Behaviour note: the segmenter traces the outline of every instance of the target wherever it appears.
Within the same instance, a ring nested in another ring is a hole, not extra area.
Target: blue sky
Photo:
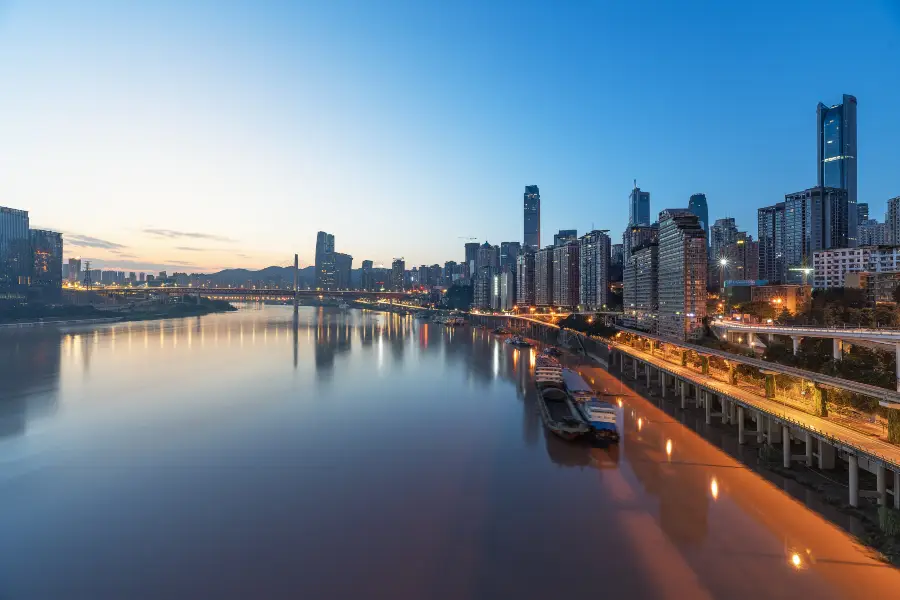
[[[260,267],[291,262],[294,251],[311,263],[317,229],[335,233],[338,250],[385,263],[400,255],[411,265],[462,259],[463,236],[492,241],[521,240],[523,186],[536,183],[542,189],[542,239],[560,228],[609,229],[617,238],[627,222],[627,197],[634,179],[651,194],[651,212],[686,206],[690,193],[707,193],[711,219],[734,215],[740,227],[756,235],[756,209],[815,184],[815,109],[817,102],[838,103],[845,92],[859,99],[859,198],[880,218],[888,198],[900,195],[900,3],[886,0],[863,2],[593,2],[589,3],[255,2],[37,2],[0,2],[0,73],[6,89],[0,100],[0,204],[31,210],[32,224],[67,232],[67,255],[82,255],[109,267],[208,270],[228,266]]]

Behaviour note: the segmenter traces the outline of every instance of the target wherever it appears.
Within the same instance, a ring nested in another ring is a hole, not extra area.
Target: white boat
[[[617,442],[619,438],[616,421],[616,409],[611,403],[598,399],[593,390],[578,373],[569,369],[562,370],[565,387],[578,413],[584,420],[590,428],[595,439],[606,441]]]
[[[516,346],[525,347],[530,347],[533,345],[516,334],[505,339],[504,343]]]

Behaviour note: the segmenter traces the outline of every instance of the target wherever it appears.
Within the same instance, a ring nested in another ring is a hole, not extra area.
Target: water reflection
[[[56,409],[58,397],[61,356],[62,349],[58,335],[53,332],[35,331],[0,331],[0,438],[24,434],[29,419],[50,414]],[[84,340],[79,345],[79,351],[85,357],[89,356],[90,345]],[[85,369],[90,361],[85,358]],[[70,345],[67,350],[70,354],[73,350]]]

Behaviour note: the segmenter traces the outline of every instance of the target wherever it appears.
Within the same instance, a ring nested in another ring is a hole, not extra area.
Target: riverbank
[[[20,309],[10,309],[0,313],[0,329],[100,324],[105,323],[141,321],[202,316],[216,313],[236,311],[238,309],[226,301],[201,298],[200,303],[175,303],[137,309],[126,309],[119,312],[106,311],[90,306],[43,307]]]

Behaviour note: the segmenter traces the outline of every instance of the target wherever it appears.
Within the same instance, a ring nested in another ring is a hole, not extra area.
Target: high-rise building
[[[848,215],[849,207],[846,190],[841,188],[818,187],[785,195],[785,216],[784,253],[787,283],[805,283],[809,273],[802,270],[812,268],[813,252],[826,249],[850,247],[848,235]],[[856,207],[852,206],[852,210],[855,218]]]
[[[560,229],[557,234],[554,235],[554,246],[558,246],[566,244],[572,241],[576,241],[578,238],[577,234],[577,230],[573,229]]]
[[[70,258],[68,261],[69,270],[68,268],[68,280],[73,283],[80,281],[81,262],[81,258]],[[140,280],[143,281],[143,278]]]
[[[317,234],[315,261],[315,288],[326,290],[332,289],[336,286],[337,282],[335,259],[335,242],[334,235],[319,230]]]
[[[480,245],[476,242],[465,243],[465,278],[472,278],[475,274],[477,258]]]
[[[555,305],[563,307],[575,307],[579,304],[580,284],[580,245],[578,241],[572,241],[554,247],[553,288],[553,299]]]
[[[494,286],[494,277],[497,273],[497,268],[489,265],[485,265],[480,267],[473,281],[473,307],[481,309],[494,308],[493,296]]]
[[[554,291],[554,251],[555,247],[549,246],[537,251],[535,255],[535,278],[535,306],[552,306],[554,302],[553,289]]]
[[[351,288],[351,283],[352,263],[353,257],[348,254],[335,252],[333,255],[335,274],[335,285],[337,289],[347,289]]]
[[[900,245],[900,195],[888,200],[885,218],[885,222],[887,229],[888,239],[887,243],[891,244]]]
[[[525,186],[524,201],[524,232],[523,247],[537,251],[540,247],[540,216],[541,210],[539,189],[537,185]]]
[[[579,304],[589,310],[598,310],[608,305],[608,290],[610,251],[611,244],[610,239],[605,231],[593,230],[580,238],[580,279]]]
[[[759,278],[772,283],[783,283],[785,279],[784,243],[785,239],[785,203],[781,202],[774,205],[758,209],[758,234],[757,239],[759,247]]]
[[[738,231],[734,218],[723,218],[716,220],[709,230],[710,260],[714,262],[723,257],[725,253],[725,247],[733,243],[737,240]]]
[[[478,249],[475,264],[477,274],[484,267],[492,267],[495,271],[500,269],[500,248],[497,246],[493,246],[486,241]]]
[[[449,287],[455,283],[458,279],[459,273],[459,265],[454,261],[445,261],[442,277],[442,285]]]
[[[650,219],[650,196],[649,192],[642,192],[635,182],[635,186],[630,194],[629,203],[629,226],[648,226],[651,224]]]
[[[514,271],[504,271],[495,276],[499,281],[499,298],[498,309],[504,311],[512,310],[516,304],[516,297],[514,275]]]
[[[727,279],[736,280],[759,280],[759,244],[745,233],[741,232],[736,240],[725,248],[726,264],[724,270]],[[725,284],[717,277],[718,287]],[[720,273],[723,269],[713,269]]]
[[[817,107],[817,146],[818,188],[841,188],[847,191],[848,215],[846,228],[847,247],[855,247],[857,243],[857,228],[858,222],[857,193],[857,100],[854,96],[844,94],[842,103],[829,107],[820,102]]]
[[[708,244],[709,242],[710,230],[710,225],[709,221],[707,199],[704,193],[698,193],[690,196],[688,210],[697,216],[701,222],[701,226],[705,231]]]
[[[705,233],[697,216],[690,211],[683,209],[668,209],[660,212],[659,229],[659,270],[658,285],[659,305],[657,330],[660,335],[681,340],[700,337],[703,332],[703,320],[706,314],[707,286],[707,247]]]
[[[636,309],[636,296],[637,264],[633,256],[635,249],[657,244],[659,232],[658,224],[651,225],[637,225],[629,226],[623,235],[623,301],[626,310],[631,309]],[[636,314],[634,320],[629,322],[636,327],[639,316],[643,319],[642,314]],[[655,318],[655,308],[653,314]]]
[[[658,240],[652,239],[636,247],[627,259],[625,272],[627,276],[623,283],[623,319],[626,324],[632,327],[655,333],[659,301],[658,288],[659,263]]]
[[[364,260],[361,262],[360,283],[360,287],[362,290],[371,291],[375,290],[374,265],[373,260]]]
[[[522,246],[520,242],[502,242],[500,246],[500,269],[505,272],[514,272],[516,267],[516,262],[518,257],[522,250]]]
[[[147,274],[143,272],[142,271],[139,275],[139,281],[144,283],[147,279]],[[72,270],[71,263],[71,259],[70,261],[70,277],[71,275]]]
[[[0,302],[6,302],[17,303],[25,300],[32,269],[32,261],[30,249],[29,218],[27,211],[4,207],[0,207]]]
[[[519,307],[530,307],[535,305],[535,281],[536,277],[535,268],[535,252],[528,249],[517,257],[516,298],[516,302]]]
[[[63,238],[61,233],[51,231],[31,229],[30,234],[30,241],[33,257],[32,278],[31,282],[34,287],[39,289],[41,298],[44,302],[52,303],[59,302],[61,298],[63,255]]]
[[[889,229],[887,224],[878,222],[876,219],[867,219],[859,222],[858,227],[858,247],[877,245],[885,245],[890,243]]]
[[[624,244],[611,244],[611,251],[610,262],[611,266],[623,267],[624,261]]]
[[[396,258],[392,260],[391,277],[391,286],[394,291],[402,291],[405,287],[405,262],[403,258]]]
[[[869,220],[869,207],[868,203],[857,203],[857,222],[858,226],[863,223]]]

